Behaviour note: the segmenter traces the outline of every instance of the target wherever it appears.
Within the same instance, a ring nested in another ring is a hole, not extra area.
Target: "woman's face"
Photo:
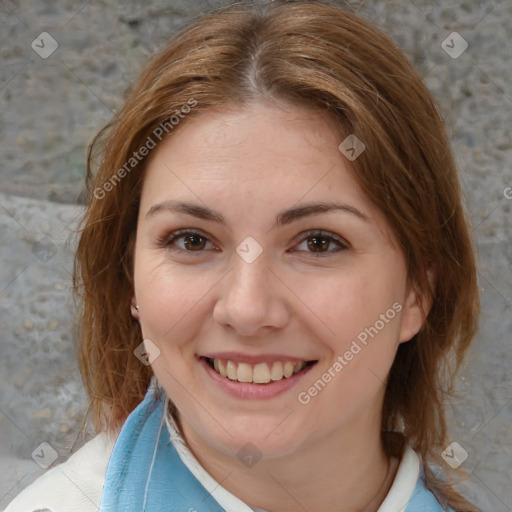
[[[151,154],[142,192],[135,250],[135,300],[140,308],[140,322],[144,339],[151,340],[149,352],[161,351],[151,367],[178,410],[185,434],[214,449],[233,456],[250,441],[265,457],[275,457],[349,433],[364,418],[379,427],[385,380],[400,342],[409,340],[421,327],[421,317],[414,293],[409,290],[405,260],[381,213],[367,199],[352,176],[350,163],[337,147],[341,142],[329,120],[318,113],[294,106],[285,110],[260,100],[243,109],[221,108],[194,114]]]

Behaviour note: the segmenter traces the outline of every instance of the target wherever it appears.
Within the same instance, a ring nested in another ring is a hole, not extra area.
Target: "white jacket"
[[[115,441],[108,438],[106,434],[101,433],[82,447],[65,462],[49,470],[19,494],[3,512],[98,512],[107,468]],[[188,448],[173,422],[168,420],[167,425],[171,440],[184,464],[224,509],[230,512],[253,512],[253,510],[216,482],[203,468]],[[407,444],[393,484],[386,498],[379,508],[378,512],[401,512],[412,495],[419,477],[420,465],[418,455]]]
[[[97,512],[100,504],[104,480],[109,460],[115,441],[109,440],[106,434],[101,433],[87,443],[75,453],[65,462],[49,470],[20,493],[6,508],[4,512],[31,512],[35,511],[68,512]]]

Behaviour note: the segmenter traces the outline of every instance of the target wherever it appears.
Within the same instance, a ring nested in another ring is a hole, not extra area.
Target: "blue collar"
[[[103,512],[194,512],[194,510],[203,512],[223,512],[222,508],[211,496],[183,463],[171,442],[165,424],[165,394],[152,383],[144,399],[130,415],[123,426],[115,445],[107,469],[101,502],[99,509]]]
[[[183,462],[171,441],[165,422],[166,408],[165,392],[157,386],[154,378],[145,398],[128,417],[119,435],[112,452],[106,474],[99,511],[105,512],[224,512],[224,508],[213,498]],[[413,492],[408,502],[401,504],[401,512],[440,512],[444,510],[431,492],[427,489],[421,472]]]

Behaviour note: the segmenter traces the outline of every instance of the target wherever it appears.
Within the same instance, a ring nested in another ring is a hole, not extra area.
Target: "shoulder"
[[[7,507],[4,512],[40,512],[44,511],[59,512],[74,512],[78,510],[82,512],[97,512],[101,497],[107,467],[115,441],[108,438],[106,434],[101,433],[87,443],[75,453],[65,462],[51,469],[22,491]]]

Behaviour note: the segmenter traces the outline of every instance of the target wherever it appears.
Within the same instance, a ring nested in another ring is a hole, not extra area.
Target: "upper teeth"
[[[213,359],[214,368],[219,374],[232,380],[236,380],[240,382],[249,382],[265,384],[273,381],[281,380],[283,377],[288,378],[301,370],[305,367],[306,363],[302,361],[298,362],[293,362],[289,361],[283,362],[278,361],[271,363],[260,363],[255,365],[251,365],[244,363],[236,363],[230,360]]]

